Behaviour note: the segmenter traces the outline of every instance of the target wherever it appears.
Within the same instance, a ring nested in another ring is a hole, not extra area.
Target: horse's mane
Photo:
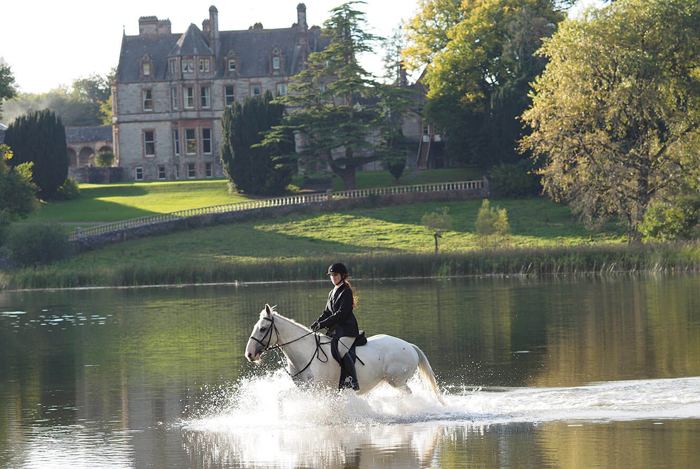
[[[283,316],[278,312],[276,310],[276,305],[274,306],[270,306],[270,309],[273,315],[282,319],[307,331],[310,331],[309,327],[301,324],[290,318]],[[263,309],[260,314],[260,318],[267,317],[266,309]]]

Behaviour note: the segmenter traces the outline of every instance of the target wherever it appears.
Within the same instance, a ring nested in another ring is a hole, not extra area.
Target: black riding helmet
[[[342,275],[348,275],[348,271],[345,265],[341,263],[333,263],[328,269],[327,275],[329,275],[332,273],[338,273]]]

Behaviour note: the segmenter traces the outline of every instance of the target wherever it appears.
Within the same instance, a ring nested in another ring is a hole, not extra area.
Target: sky
[[[20,92],[29,93],[44,93],[63,85],[70,87],[73,80],[95,74],[105,75],[118,63],[122,34],[138,35],[138,21],[140,16],[154,16],[171,21],[172,33],[183,33],[192,22],[201,29],[203,20],[208,19],[210,6],[215,5],[218,11],[220,30],[238,30],[247,29],[258,21],[266,28],[287,28],[296,22],[298,0],[191,0],[180,2],[169,0],[119,0],[115,2],[97,2],[93,0],[38,0],[28,3],[17,0],[3,0],[0,9],[0,55],[11,68]],[[414,16],[419,0],[367,0],[366,5],[359,5],[366,14],[369,32],[387,37],[401,22]],[[321,26],[329,16],[329,10],[341,4],[346,0],[305,0],[308,24]],[[382,75],[381,51],[373,57],[365,57],[362,64],[373,73]]]

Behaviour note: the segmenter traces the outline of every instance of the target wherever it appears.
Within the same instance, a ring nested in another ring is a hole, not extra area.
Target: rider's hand
[[[314,322],[310,327],[310,328],[313,332],[317,332],[320,328],[319,324],[316,322]]]

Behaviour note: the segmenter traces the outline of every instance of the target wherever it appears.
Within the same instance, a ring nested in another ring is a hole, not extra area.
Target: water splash
[[[494,424],[535,426],[539,423],[562,421],[571,423],[677,419],[700,419],[700,377],[675,379],[595,383],[587,386],[564,388],[457,388],[445,390],[445,406],[440,405],[432,394],[416,379],[409,383],[414,393],[404,397],[388,386],[381,386],[367,395],[359,397],[350,392],[338,393],[315,388],[297,389],[285,373],[277,370],[262,377],[244,379],[229,389],[220,389],[217,405],[201,410],[197,415],[181,423],[186,450],[206,466],[265,467],[344,467],[355,457],[394,461],[386,467],[423,467],[433,458],[440,437],[454,431],[481,434]]]

